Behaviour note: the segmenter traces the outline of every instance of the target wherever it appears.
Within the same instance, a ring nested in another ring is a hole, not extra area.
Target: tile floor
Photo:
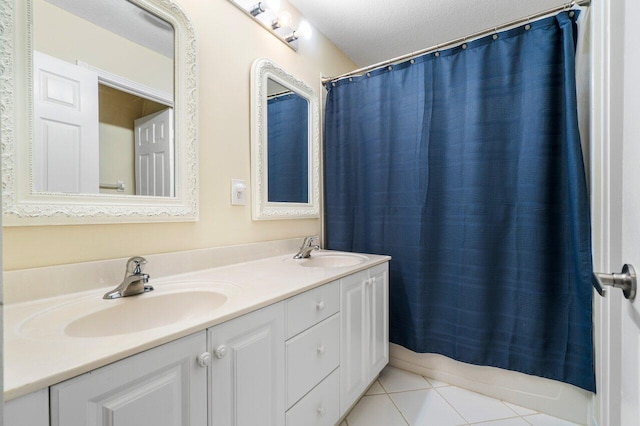
[[[389,366],[382,371],[379,378],[348,415],[345,421],[339,426],[430,426],[482,425],[489,426],[576,426],[575,424],[486,396]]]

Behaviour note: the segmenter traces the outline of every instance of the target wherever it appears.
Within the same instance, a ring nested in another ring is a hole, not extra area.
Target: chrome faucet
[[[112,299],[136,295],[146,292],[152,291],[153,287],[149,285],[144,285],[148,283],[150,276],[147,274],[142,273],[142,271],[147,262],[145,258],[135,256],[127,260],[125,276],[121,284],[113,290],[107,293],[102,297],[105,299]]]
[[[298,253],[292,258],[297,259],[309,258],[313,250],[319,250],[320,248],[316,236],[308,236],[310,237],[305,237],[303,242]]]

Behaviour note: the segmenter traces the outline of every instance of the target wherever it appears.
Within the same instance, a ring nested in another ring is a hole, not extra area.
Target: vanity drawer
[[[287,325],[286,338],[290,338],[338,312],[340,307],[340,293],[339,280],[325,285],[324,285],[291,298],[286,301]]]
[[[335,315],[286,342],[287,396],[287,407],[290,407],[339,365],[340,313]]]
[[[312,390],[286,413],[286,426],[332,426],[336,424],[340,417],[339,408],[339,369],[336,369],[326,378]]]

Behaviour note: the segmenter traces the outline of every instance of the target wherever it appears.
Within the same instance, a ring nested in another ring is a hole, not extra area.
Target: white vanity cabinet
[[[221,324],[208,329],[208,351],[213,355],[209,371],[209,396],[210,426],[285,426],[285,367],[284,344],[285,340],[284,323],[284,303],[281,302]]]
[[[341,279],[341,346],[340,369],[340,411],[341,417],[353,405],[388,362],[388,264],[386,263]]]
[[[149,425],[160,426],[206,426],[207,408],[207,387],[206,362],[200,362],[206,350],[206,335],[203,331],[141,353],[50,387],[50,410],[52,426],[84,426],[88,425],[131,426]]]
[[[121,360],[42,390],[8,402],[5,414],[6,426],[143,426],[334,426],[357,400],[388,362],[388,264],[384,263],[339,279],[177,340]]]

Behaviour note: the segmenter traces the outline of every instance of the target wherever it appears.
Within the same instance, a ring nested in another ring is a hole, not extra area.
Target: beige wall
[[[226,0],[177,0],[193,21],[198,40],[199,96],[199,145],[200,221],[195,223],[68,226],[4,228],[4,265],[7,270],[110,258],[281,239],[320,233],[320,220],[283,220],[252,222],[250,202],[245,206],[230,206],[230,178],[240,178],[250,182],[250,71],[252,62],[259,57],[267,57],[316,88],[320,95],[320,75],[335,75],[357,67],[316,30],[312,39],[300,41],[300,50],[296,53],[275,38]]]
[[[74,64],[80,60],[92,66],[170,94],[173,94],[173,60],[147,48],[115,34],[42,0],[34,0],[33,6],[34,32],[34,49]],[[155,70],[151,74],[148,70]]]

